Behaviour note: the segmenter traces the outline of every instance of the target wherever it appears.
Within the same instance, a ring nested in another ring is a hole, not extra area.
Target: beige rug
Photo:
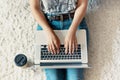
[[[15,66],[14,62],[14,58],[16,54],[20,53],[24,53],[28,57],[30,61],[34,61],[34,35],[36,27],[36,23],[31,13],[30,14],[30,9],[29,4],[27,0],[0,0],[0,80],[44,80],[45,78],[43,71],[39,71],[35,72],[29,68],[25,69],[19,68]],[[85,80],[120,80],[120,4],[119,6],[120,2],[119,0],[102,0],[102,4],[100,8],[98,10],[91,12],[86,15],[86,17],[90,32],[90,36],[89,55],[89,62],[92,66],[92,68],[90,69],[86,69],[85,74]]]

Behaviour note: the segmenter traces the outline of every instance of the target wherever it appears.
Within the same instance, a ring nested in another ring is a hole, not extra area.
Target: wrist
[[[68,33],[72,35],[75,35],[76,33],[76,29],[69,29]]]
[[[53,34],[54,32],[51,28],[48,28],[44,29],[47,34],[50,35],[48,34]]]
[[[56,36],[53,30],[50,30],[46,32],[48,36],[48,37],[52,37]]]
[[[71,33],[74,33],[75,34],[77,30],[77,27],[75,25],[71,25],[69,29],[70,34]]]

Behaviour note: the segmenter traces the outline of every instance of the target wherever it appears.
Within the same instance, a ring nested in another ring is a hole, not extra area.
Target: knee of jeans
[[[84,70],[82,69],[67,69],[67,80],[84,80]]]
[[[45,69],[46,79],[47,80],[58,80],[57,74],[57,70],[55,69]]]

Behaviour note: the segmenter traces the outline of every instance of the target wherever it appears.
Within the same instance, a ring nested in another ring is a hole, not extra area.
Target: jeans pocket
[[[80,24],[79,28],[82,29],[87,29],[87,24],[85,19],[84,17]]]
[[[53,20],[49,22],[50,25],[53,30],[61,30],[60,21],[57,21]]]
[[[63,22],[63,28],[61,29],[65,30],[69,29],[71,25],[72,21],[72,19],[68,19],[64,21]]]

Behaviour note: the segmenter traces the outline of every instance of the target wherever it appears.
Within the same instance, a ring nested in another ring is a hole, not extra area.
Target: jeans
[[[84,80],[84,69],[82,68],[68,68],[66,69],[44,69],[45,71],[47,80]],[[69,29],[70,26],[72,22],[72,20],[70,17],[69,19],[62,21],[48,20],[49,25],[50,25],[53,30],[62,30]],[[78,27],[78,29],[85,29],[87,34],[87,43],[88,41],[88,28],[84,17],[83,19]],[[39,24],[37,27],[37,30],[42,30],[42,28]]]

